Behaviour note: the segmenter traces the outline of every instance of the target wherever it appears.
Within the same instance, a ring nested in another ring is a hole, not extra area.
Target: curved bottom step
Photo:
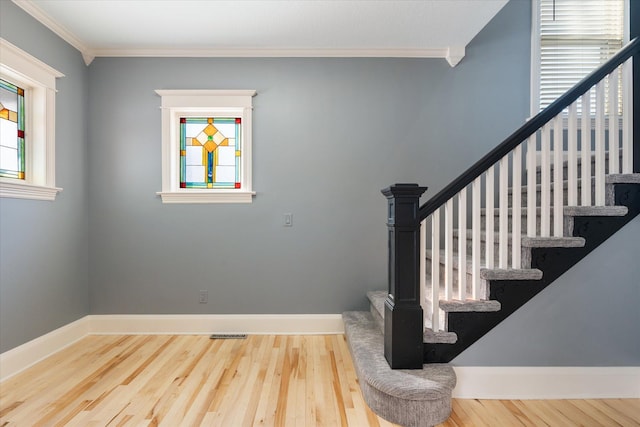
[[[388,421],[408,427],[429,427],[443,422],[450,416],[452,391],[456,383],[456,377],[451,365],[425,364],[422,370],[392,370],[384,357],[384,347],[383,336],[369,312],[344,312],[343,319],[347,338],[363,395],[366,402],[375,413]]]

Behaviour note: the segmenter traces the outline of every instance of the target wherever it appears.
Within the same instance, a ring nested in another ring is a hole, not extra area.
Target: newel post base
[[[427,187],[420,187],[416,184],[396,184],[381,191],[388,201],[388,294],[385,302],[384,355],[392,369],[423,369],[423,311],[420,304],[419,256],[420,252],[420,220],[418,213],[420,196],[426,191]]]

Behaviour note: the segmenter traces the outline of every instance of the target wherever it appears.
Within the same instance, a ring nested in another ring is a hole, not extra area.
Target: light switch
[[[286,227],[292,227],[293,224],[292,219],[292,213],[285,213],[283,216],[283,225]]]

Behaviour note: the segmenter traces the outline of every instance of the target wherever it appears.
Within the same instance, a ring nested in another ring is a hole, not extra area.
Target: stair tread
[[[584,209],[586,210],[591,208],[596,210],[600,209],[604,211],[611,210],[611,212],[622,211],[627,208],[624,206],[563,206],[564,211],[575,209]],[[527,214],[528,206],[524,206],[520,208],[521,214]],[[536,205],[536,217],[541,213],[541,207]],[[486,215],[486,208],[481,208],[480,211],[481,217]],[[496,217],[499,216],[495,213],[498,213],[500,209],[499,207],[494,207],[494,216]],[[511,216],[513,210],[512,206],[507,208],[509,216]],[[565,212],[564,215],[571,215],[573,214]],[[553,209],[553,204],[551,204],[549,208]],[[615,216],[613,213],[611,216]]]
[[[543,248],[572,247],[584,247],[586,243],[585,239],[581,237],[528,237],[524,235],[521,240],[522,247],[535,248]]]
[[[541,270],[537,269],[480,269],[480,277],[485,280],[538,280],[542,279],[543,273]]]
[[[457,300],[439,300],[439,308],[446,312],[488,312],[499,311],[501,307],[500,301],[490,300]]]
[[[565,206],[563,212],[565,216],[625,216],[628,212],[628,208],[625,206]]]
[[[378,290],[376,291],[370,291],[366,293],[367,297],[370,302],[379,313],[382,318],[384,318],[384,302],[389,292],[382,290]]]
[[[586,243],[583,237],[543,237],[541,236],[529,237],[525,234],[521,234],[521,243],[523,247],[583,247]],[[511,246],[513,239],[513,233],[507,233],[508,245]],[[466,240],[472,240],[472,230],[468,229],[466,231]],[[499,232],[494,232],[494,242],[497,246],[500,234]],[[454,238],[460,236],[460,229],[453,229]],[[486,242],[486,233],[480,233],[480,238],[481,242]]]
[[[640,184],[640,173],[632,173],[630,174],[610,174],[605,177],[605,182],[608,184],[624,183],[635,184]]]
[[[537,269],[515,269],[511,268],[503,269],[495,267],[493,268],[488,268],[484,267],[485,259],[481,257],[480,262],[480,278],[486,280],[539,280],[542,276],[542,272]],[[467,253],[466,262],[466,273],[473,273],[473,264],[471,256]],[[452,265],[453,269],[458,269],[459,265],[459,257],[457,252],[453,253]],[[427,259],[432,260],[432,249],[426,249],[425,254]],[[439,252],[440,254],[440,263],[443,264],[445,251],[441,249]],[[569,243],[574,244],[573,237]],[[557,243],[561,242],[559,239]],[[560,246],[564,247],[568,246]]]
[[[437,344],[435,343],[451,344],[455,344],[457,341],[457,335],[455,332],[439,331],[435,332],[429,328],[425,328],[423,336],[423,342]]]

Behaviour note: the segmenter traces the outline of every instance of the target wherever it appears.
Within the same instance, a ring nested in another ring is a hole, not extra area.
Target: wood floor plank
[[[638,411],[638,400],[633,398],[631,402],[622,403],[625,402],[620,399],[608,399],[604,400],[590,400],[589,404],[595,407],[618,424],[625,427],[630,426],[640,426],[640,411]],[[630,409],[626,408],[631,405]]]
[[[581,410],[576,406],[572,405],[570,401],[566,401],[549,401],[547,402],[549,406],[557,411],[562,413],[573,422],[579,425],[590,426],[597,426],[598,424],[597,420],[593,417]]]
[[[364,402],[344,335],[318,336],[250,336],[245,340],[212,340],[204,336],[155,336],[89,336],[0,384],[0,426],[165,426],[313,426],[394,427],[391,423],[375,415]],[[454,399],[451,417],[438,427],[509,426],[611,426],[640,427],[640,399],[538,401],[468,400]]]
[[[502,405],[504,405],[507,410],[513,414],[513,416],[517,418],[519,422],[528,427],[534,427],[537,425],[544,425],[540,422],[537,422],[531,414],[526,414],[519,408],[515,405],[513,401],[505,400],[501,400]]]
[[[473,399],[469,399],[460,402],[465,407],[465,411],[469,414],[470,419],[473,420],[474,425],[481,427],[492,427],[494,423],[494,419],[492,414],[484,408],[479,400]]]
[[[492,424],[494,426],[525,426],[514,414],[506,408],[500,400],[481,400],[480,403],[488,412],[492,414],[494,421]]]

